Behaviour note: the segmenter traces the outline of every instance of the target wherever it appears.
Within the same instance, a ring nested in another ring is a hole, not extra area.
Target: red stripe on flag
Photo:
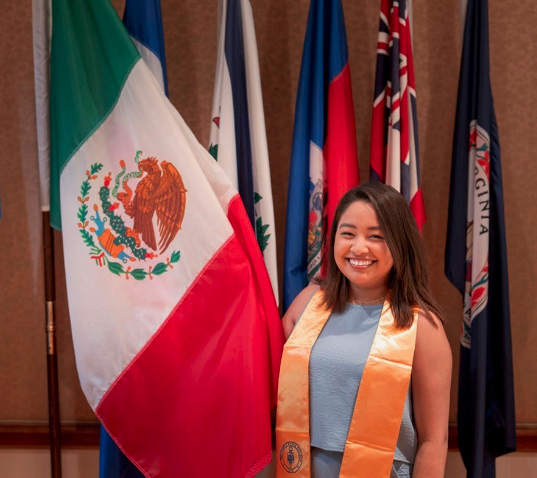
[[[400,161],[405,162],[409,154],[409,142],[415,139],[410,137],[411,132],[410,127],[411,115],[412,113],[410,109],[410,99],[408,93],[409,91],[407,87],[401,92],[400,113]]]
[[[389,44],[386,42],[378,42],[377,48],[381,50],[386,51],[388,54],[389,48]]]
[[[418,228],[421,233],[422,227],[426,220],[426,216],[425,211],[424,202],[421,188],[419,188],[416,193],[413,197],[410,202],[410,208],[416,220]]]
[[[372,117],[371,138],[370,161],[371,168],[376,172],[379,177],[381,182],[385,183],[386,173],[386,165],[385,161],[387,140],[386,139],[386,135],[387,129],[385,125],[386,121],[386,104],[388,92],[386,92],[384,98],[374,107]]]
[[[347,63],[339,74],[330,83],[328,91],[328,102],[327,135],[323,151],[323,155],[325,159],[325,171],[327,200],[325,212],[327,216],[327,228],[325,246],[329,240],[329,233],[334,213],[337,205],[342,196],[351,188],[359,185],[359,174],[354,111],[349,64]]]
[[[236,232],[210,260],[160,329],[112,386],[99,405],[97,413],[107,430],[127,456],[150,477],[251,477],[271,461],[271,409],[275,404],[279,367],[284,338],[281,323],[268,276],[241,200],[233,200],[229,206],[228,216]]]

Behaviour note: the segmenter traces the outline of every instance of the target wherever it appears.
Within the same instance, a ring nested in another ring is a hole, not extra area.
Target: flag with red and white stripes
[[[416,97],[408,4],[407,0],[382,0],[381,4],[373,114],[372,118],[370,168],[371,178],[392,186],[404,196],[410,206],[420,230],[425,221],[425,209],[420,183]]]

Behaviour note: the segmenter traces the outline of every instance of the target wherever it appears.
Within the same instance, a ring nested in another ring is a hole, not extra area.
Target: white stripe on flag
[[[400,108],[397,108],[392,114],[391,123],[388,130],[388,139],[386,167],[386,179],[385,183],[395,188],[399,192],[401,192],[401,144],[400,131],[391,126],[400,119]],[[392,99],[395,101],[395,97]]]
[[[406,97],[408,97],[409,125],[409,146],[410,184],[409,186],[410,190],[410,199],[411,201],[418,190],[419,184],[418,172],[417,155],[415,139],[415,129],[413,112],[412,107],[412,95],[410,94]]]
[[[131,36],[132,41],[140,53],[143,59],[147,65],[164,92],[164,79],[162,67],[160,60],[156,55],[156,54],[135,38]]]
[[[237,169],[235,136],[233,100],[230,78],[224,51],[226,28],[225,24],[226,2],[219,2],[218,45],[216,75],[211,118],[210,145],[218,145],[217,161],[226,173],[233,186],[238,190],[238,173]]]
[[[234,187],[238,189],[238,172],[236,156],[236,144],[234,118],[233,97],[230,76],[227,62],[224,57],[221,81],[222,93],[220,104],[220,108],[217,114],[219,118],[218,137],[216,144],[218,144],[218,163],[223,168]],[[212,128],[216,127],[213,121]]]
[[[249,122],[252,154],[252,162],[254,189],[262,198],[255,206],[256,218],[261,217],[263,225],[268,225],[267,233],[270,237],[264,250],[263,255],[277,303],[279,302],[276,248],[276,235],[268,151],[259,65],[256,38],[251,4],[249,0],[241,0],[246,70]]]

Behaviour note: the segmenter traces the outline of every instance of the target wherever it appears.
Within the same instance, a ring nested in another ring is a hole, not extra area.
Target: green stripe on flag
[[[61,229],[60,200],[60,175],[70,159],[77,150],[108,116],[118,99],[124,84],[131,70],[140,57],[128,34],[109,0],[52,0],[53,21],[51,63],[50,122],[51,146],[51,213],[51,226]]]

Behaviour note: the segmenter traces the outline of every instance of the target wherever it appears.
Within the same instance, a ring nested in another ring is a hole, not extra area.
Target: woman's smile
[[[371,259],[355,258],[347,258],[347,259],[351,266],[352,267],[358,270],[365,270],[372,266],[376,261]]]

